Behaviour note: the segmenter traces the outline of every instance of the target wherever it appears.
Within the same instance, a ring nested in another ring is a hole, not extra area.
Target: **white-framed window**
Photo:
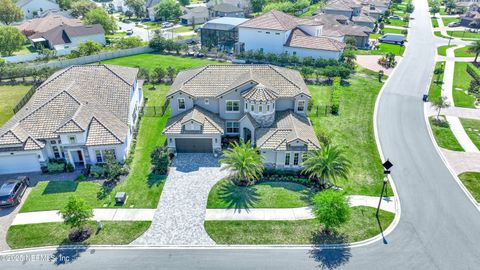
[[[263,106],[261,105],[259,105],[258,110],[260,112],[264,111],[263,110]]]
[[[113,155],[111,156],[115,159],[117,159],[116,155],[116,151],[113,149],[106,149],[108,150],[104,150],[103,155],[105,157],[109,156],[107,155]]]
[[[289,166],[290,164],[290,153],[286,152],[288,153],[285,153],[285,166]]]
[[[245,103],[245,110],[248,110],[248,105],[249,104]]]
[[[267,31],[267,32],[264,33],[269,34],[271,33]]]
[[[69,139],[69,143],[71,144],[75,144],[76,142],[76,136],[69,136],[68,139]]]
[[[206,99],[205,97],[204,102],[207,106],[209,103],[209,99],[207,98]]]
[[[226,133],[235,134],[239,133],[240,129],[240,124],[239,122],[229,121],[225,123],[227,124],[226,125],[227,129]]]
[[[102,163],[104,162],[103,159],[102,151],[100,150],[95,150],[95,154],[97,163]]]
[[[299,154],[297,151],[295,154],[294,152],[293,162],[293,166],[298,166],[299,164]]]
[[[252,103],[251,107],[251,111],[254,112],[254,105]]]
[[[52,146],[52,148],[53,154],[55,158],[62,158],[62,155],[58,147],[59,146]]]
[[[300,112],[304,112],[305,108],[305,102],[304,100],[300,100],[299,102],[298,100],[297,107],[297,111]]]
[[[269,112],[270,110],[270,106],[271,105],[267,104],[267,108],[266,111]]]
[[[239,107],[240,101],[236,100],[227,100],[226,103],[226,112],[239,112],[240,110],[240,105]]]
[[[186,108],[185,103],[185,99],[183,98],[178,98],[178,109],[180,110],[184,110]]]
[[[50,144],[55,145],[57,143],[56,140],[52,140],[51,139]]]
[[[277,32],[274,34],[279,35],[281,34]]]

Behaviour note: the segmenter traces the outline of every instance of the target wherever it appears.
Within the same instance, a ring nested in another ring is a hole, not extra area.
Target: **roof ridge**
[[[43,83],[38,87],[37,88],[35,91],[36,92],[40,89],[44,87],[49,84],[63,75],[69,70],[76,65],[72,65],[68,67],[62,70],[61,70],[59,74],[53,78]]]
[[[276,69],[276,67],[270,64],[268,64],[268,66],[285,79],[296,87],[300,90],[301,90],[301,87],[299,86],[294,82],[288,78]]]
[[[133,84],[131,84],[124,79],[111,69],[108,65],[104,64],[101,64],[97,65],[85,65],[88,66],[102,66],[104,67],[112,73],[119,78],[128,85],[131,86],[133,86]]]
[[[10,132],[18,141],[22,142],[22,140],[14,133],[12,129],[16,126],[18,125],[18,122],[15,126],[10,129],[9,129],[1,135],[0,134],[0,138],[4,136],[5,135]]]
[[[265,143],[277,133],[280,131],[287,131],[291,129],[281,128],[277,128],[279,129],[275,129],[270,136],[268,136],[260,146],[257,147],[259,147],[263,146]],[[266,128],[269,129],[271,128]]]

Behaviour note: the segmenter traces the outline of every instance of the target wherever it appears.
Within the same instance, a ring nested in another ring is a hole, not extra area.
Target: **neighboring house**
[[[186,9],[184,15],[180,16],[180,23],[184,25],[202,24],[208,21],[210,16],[209,15],[209,11],[207,7],[202,6],[198,6],[191,9]]]
[[[278,54],[287,53],[301,57],[311,56],[317,58],[339,59],[345,46],[344,37],[339,37],[333,38],[325,36],[323,32],[324,26],[324,21],[312,19],[315,17],[299,18],[276,10],[273,10],[255,18],[238,25],[239,35],[238,51],[262,51],[266,53],[273,53]]]
[[[210,48],[215,47],[223,51],[233,52],[235,45],[238,41],[238,25],[249,20],[242,18],[223,17],[209,21],[202,26],[200,31],[201,43],[202,47]]]
[[[40,15],[45,12],[53,10],[60,10],[60,8],[58,4],[53,0],[20,0],[16,2],[16,4],[23,12],[26,19],[30,19]]]
[[[219,153],[222,149],[222,140],[227,137],[249,141],[259,149],[264,159],[265,166],[270,167],[299,169],[305,152],[318,149],[320,144],[316,136],[312,125],[307,116],[307,109],[311,96],[299,72],[284,68],[268,65],[210,65],[203,67],[186,70],[179,73],[167,95],[170,102],[171,114],[163,133],[167,135],[167,145],[171,152],[210,152]]]
[[[16,27],[21,31],[28,37],[34,34],[39,33],[44,33],[52,29],[62,25],[69,26],[82,26],[83,24],[81,20],[73,18],[65,14],[65,12],[50,12],[43,17],[32,19],[24,22]]]
[[[146,0],[145,5],[147,13],[147,17],[152,21],[154,21],[156,20],[155,15],[154,7],[160,3],[160,0]]]
[[[76,48],[82,43],[88,41],[93,41],[102,45],[106,44],[104,29],[99,23],[94,25],[85,25],[75,26],[61,25],[47,31],[34,34],[28,38],[32,45],[37,46],[40,44],[44,47],[57,51],[60,54],[65,54]]]
[[[480,22],[480,14],[477,10],[476,12],[468,12],[460,16],[460,25],[466,27],[470,27],[472,22]]]
[[[113,0],[111,3],[111,8],[112,6],[114,10],[118,12],[122,12],[122,13],[129,10],[129,7],[125,5],[125,0]]]
[[[86,65],[84,66],[72,66],[55,73],[36,89],[35,93],[24,107],[9,120],[0,130],[0,174],[33,172],[41,170],[41,166],[46,164],[49,159],[57,158],[64,159],[77,168],[83,168],[89,164],[104,163],[106,155],[110,152],[120,163],[126,159],[131,143],[134,129],[138,120],[138,114],[143,103],[142,82],[137,80],[138,69],[107,65]]]
[[[211,8],[213,6],[220,4],[228,4],[232,6],[236,7],[240,9],[245,13],[243,14],[247,14],[251,12],[251,1],[249,0],[211,0],[207,2],[207,7]]]
[[[390,4],[390,0],[367,0],[363,1],[355,0],[332,0],[328,1],[326,5],[320,9],[314,12],[313,15],[317,15],[322,13],[326,14],[335,15],[341,15],[346,17],[350,20],[354,22],[360,22],[359,25],[367,26],[371,27],[372,26],[365,23],[368,23],[374,22],[379,19],[382,14],[389,8]]]
[[[245,17],[244,10],[238,7],[231,4],[225,3],[222,3],[211,6],[209,9],[210,11],[210,18],[227,17],[232,17],[243,18]]]

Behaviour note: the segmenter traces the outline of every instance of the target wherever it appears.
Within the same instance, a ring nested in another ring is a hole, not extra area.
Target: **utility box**
[[[124,204],[127,198],[127,196],[125,192],[117,192],[115,196],[115,200],[116,204]]]

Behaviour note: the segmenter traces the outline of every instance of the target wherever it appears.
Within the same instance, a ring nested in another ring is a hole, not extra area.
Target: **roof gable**
[[[86,146],[105,145],[120,144],[124,142],[117,137],[108,129],[100,122],[94,117],[93,117],[89,126],[89,127],[86,140]]]

